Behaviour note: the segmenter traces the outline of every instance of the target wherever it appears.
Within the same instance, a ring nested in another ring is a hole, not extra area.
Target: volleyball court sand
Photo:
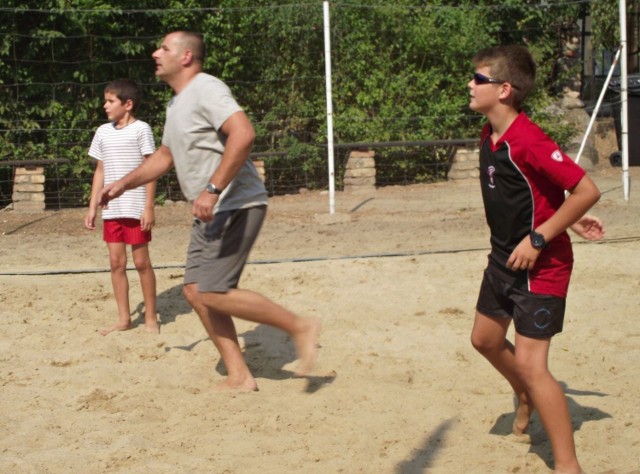
[[[273,198],[265,226],[242,282],[301,314],[322,317],[321,350],[315,377],[293,379],[294,355],[292,343],[285,335],[268,327],[238,321],[238,329],[247,359],[259,383],[260,392],[247,394],[214,394],[210,388],[223,377],[224,370],[196,315],[190,311],[180,292],[190,218],[184,204],[159,208],[151,251],[158,282],[158,305],[162,323],[160,336],[145,334],[143,326],[102,338],[96,330],[116,320],[105,247],[99,234],[83,230],[84,209],[25,215],[0,211],[0,427],[0,473],[176,473],[497,473],[548,473],[551,463],[550,446],[537,417],[532,424],[533,445],[517,443],[508,437],[513,407],[509,386],[469,344],[475,300],[487,252],[488,238],[477,184],[444,183],[379,189],[368,193],[336,193],[336,215],[329,216],[329,195],[315,192]],[[604,243],[584,243],[574,236],[576,260],[564,332],[552,341],[551,368],[567,392],[581,462],[589,473],[639,473],[640,419],[637,408],[640,358],[639,285],[640,190],[632,188],[630,202],[624,203],[620,170],[602,167],[591,174],[604,193],[593,213],[603,218],[608,231]],[[130,272],[132,307],[139,311],[142,299],[136,271]],[[632,167],[632,180],[640,174]]]

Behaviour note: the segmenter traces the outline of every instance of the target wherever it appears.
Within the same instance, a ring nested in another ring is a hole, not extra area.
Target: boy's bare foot
[[[524,436],[527,429],[532,415],[534,411],[533,406],[526,400],[519,398],[517,404],[515,412],[515,416],[512,428],[513,434],[517,436]]]
[[[111,333],[111,332],[124,331],[131,329],[131,323],[130,321],[127,323],[123,323],[119,322],[109,327],[98,330],[100,335],[105,336]]]
[[[313,369],[317,358],[318,346],[318,341],[321,325],[319,318],[304,318],[304,328],[294,336],[295,345],[299,359],[298,368],[295,373],[296,376],[304,376],[309,374]]]
[[[160,325],[159,321],[153,321],[151,322],[145,322],[145,330],[147,333],[154,334],[159,334],[160,332]]]

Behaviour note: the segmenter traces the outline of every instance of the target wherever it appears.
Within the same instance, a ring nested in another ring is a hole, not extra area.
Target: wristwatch
[[[206,187],[206,191],[211,194],[221,195],[222,191],[224,191],[218,188],[212,183],[209,182]]]
[[[532,246],[536,249],[540,250],[548,247],[549,244],[546,241],[543,235],[532,230],[530,234],[530,238]]]

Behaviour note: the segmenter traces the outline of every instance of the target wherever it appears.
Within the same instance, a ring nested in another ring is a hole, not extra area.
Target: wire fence
[[[374,150],[376,174],[375,185],[379,187],[434,182],[446,180],[456,147],[474,142],[474,139],[415,142],[372,143],[352,143],[335,146],[335,164],[336,188],[339,192],[344,188],[343,179],[348,158],[352,150]],[[43,160],[39,162],[0,161],[0,209],[9,206],[13,200],[11,190],[13,185],[15,168],[19,166],[32,165],[42,166],[45,177],[44,192],[46,209],[55,210],[88,206],[90,195],[92,176],[89,172],[84,177],[78,177],[68,160]],[[260,162],[264,169],[264,182],[269,195],[297,194],[303,189],[326,190],[329,185],[326,147],[321,159],[291,161],[285,152],[252,154],[251,158]],[[156,196],[157,202],[185,200],[173,170],[158,180]]]
[[[171,94],[167,86],[154,78],[150,53],[168,27],[200,25],[211,37],[237,38],[234,48],[210,47],[211,61],[250,115],[259,135],[254,150],[264,164],[265,184],[270,195],[298,193],[300,189],[328,189],[329,183],[326,149],[317,144],[324,142],[326,114],[319,108],[326,101],[321,3],[240,2],[232,7],[192,7],[143,9],[131,7],[100,9],[71,7],[43,8],[50,2],[26,2],[18,6],[0,5],[0,72],[5,74],[0,81],[0,193],[0,207],[11,205],[15,166],[5,160],[69,157],[67,162],[52,162],[45,166],[45,202],[48,210],[88,205],[93,171],[86,152],[96,127],[104,121],[101,105],[105,81],[124,76],[134,78],[143,89],[145,98],[139,117],[151,125],[157,138],[161,137],[163,120],[161,111]],[[572,5],[586,12],[587,0],[571,2],[524,2],[519,6],[497,2],[488,6],[472,2],[453,5],[428,5],[423,2],[372,3],[332,2],[331,33],[335,131],[335,140],[384,140],[475,135],[482,117],[467,110],[468,57],[457,56],[446,65],[444,48],[459,44],[470,53],[487,33],[480,26],[469,29],[469,36],[457,26],[470,17],[478,19],[477,25],[487,25],[486,16],[491,18],[491,39],[497,35],[506,40],[547,36],[549,29],[542,26]],[[403,185],[445,180],[451,159],[451,146],[408,143],[368,146],[376,152],[376,186]],[[609,58],[584,55],[589,25],[585,20],[580,26],[582,67],[592,63],[593,77],[607,68]],[[173,171],[158,181],[157,200],[183,200]],[[346,162],[353,148],[335,148],[335,188],[341,191]],[[524,31],[513,31],[511,18],[522,17],[531,20]],[[596,86],[582,90],[588,112],[591,91]],[[265,28],[248,27],[257,23]],[[365,49],[351,48],[358,43]]]

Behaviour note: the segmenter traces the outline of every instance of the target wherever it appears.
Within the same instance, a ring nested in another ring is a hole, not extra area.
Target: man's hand
[[[213,218],[213,210],[218,200],[218,195],[209,193],[203,190],[192,204],[192,215],[199,220],[205,222],[210,222]]]
[[[587,214],[571,226],[572,231],[587,240],[599,240],[603,238],[605,234],[604,226],[601,220],[593,216]]]
[[[118,197],[124,193],[126,189],[120,181],[116,181],[106,186],[101,190],[99,200],[99,206],[103,208],[103,209],[108,207],[108,202]]]

